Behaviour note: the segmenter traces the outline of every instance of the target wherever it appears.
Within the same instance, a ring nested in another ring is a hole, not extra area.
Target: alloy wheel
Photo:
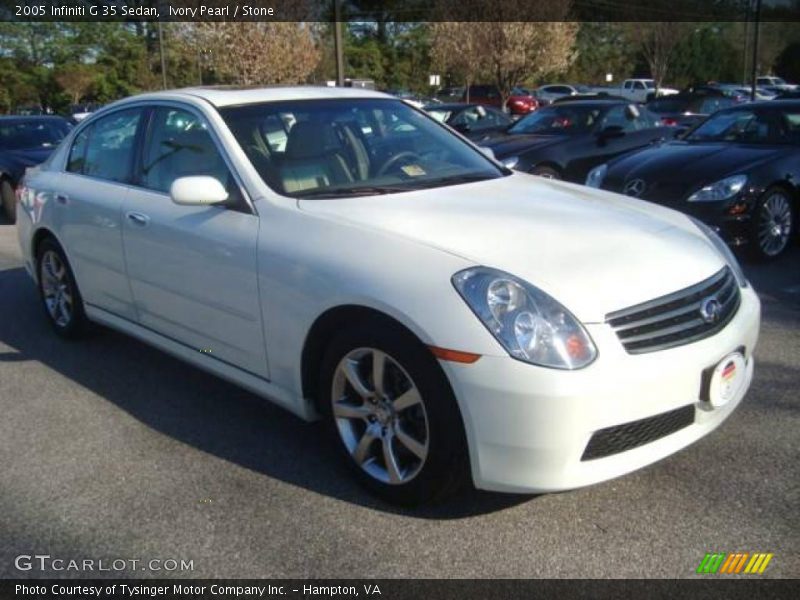
[[[789,242],[792,226],[792,211],[789,199],[782,192],[772,192],[761,205],[758,233],[758,241],[760,249],[766,256],[773,257],[781,253]]]
[[[74,312],[74,300],[69,281],[66,267],[59,255],[54,250],[47,250],[41,258],[41,283],[44,300],[48,313],[57,326],[64,328],[68,326],[72,320]]]
[[[376,348],[356,348],[342,358],[335,370],[332,385],[332,410],[339,436],[355,462],[374,479],[389,484],[405,484],[416,476],[425,464],[429,449],[429,433],[428,418],[422,396],[410,376],[394,358]]]

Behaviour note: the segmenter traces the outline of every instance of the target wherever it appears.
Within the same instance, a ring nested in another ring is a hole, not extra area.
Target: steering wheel
[[[401,160],[410,158],[418,160],[422,158],[416,153],[412,151],[402,151],[397,154],[387,159],[377,171],[376,176],[380,176],[384,175]]]

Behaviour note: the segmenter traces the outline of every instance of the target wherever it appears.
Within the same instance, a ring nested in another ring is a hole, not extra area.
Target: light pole
[[[166,62],[165,58],[163,38],[162,24],[159,20],[157,26],[159,41],[159,48],[161,64],[162,76],[162,85],[163,89],[167,89],[167,83]]]
[[[337,86],[344,86],[344,70],[343,47],[343,40],[341,16],[341,0],[334,0],[334,40],[336,63],[336,76]]]
[[[751,101],[755,100],[756,95],[757,61],[759,41],[760,18],[761,4],[761,0],[756,0],[756,7],[754,23],[754,36],[752,62],[752,76]]]

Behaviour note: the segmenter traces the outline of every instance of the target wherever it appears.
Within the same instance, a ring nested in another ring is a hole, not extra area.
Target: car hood
[[[672,185],[679,185],[686,188],[707,184],[738,172],[747,170],[762,162],[770,160],[786,150],[772,146],[763,146],[728,143],[692,143],[676,141],[645,149],[614,162],[610,165],[607,181],[619,184],[626,180],[640,178],[649,184],[665,179]]]
[[[539,149],[547,147],[563,142],[566,138],[565,136],[553,135],[518,134],[502,133],[496,135],[485,141],[481,142],[481,145],[492,149],[496,157],[501,158],[505,158],[518,155],[527,151],[534,149]]]
[[[300,210],[348,224],[382,230],[461,257],[474,264],[492,267],[514,274],[550,294],[586,323],[603,322],[607,313],[671,293],[701,281],[722,268],[724,260],[686,216],[666,208],[603,191],[518,173],[503,178],[475,183],[404,193],[331,200],[299,200]]]

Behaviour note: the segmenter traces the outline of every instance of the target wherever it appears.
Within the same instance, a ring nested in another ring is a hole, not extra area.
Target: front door
[[[259,222],[246,203],[203,118],[190,109],[160,106],[153,110],[138,167],[137,188],[126,198],[123,210],[123,235],[128,273],[139,321],[144,326],[212,357],[261,377],[268,378],[267,360],[264,343],[256,265],[256,253]],[[177,177],[205,175],[217,178],[231,192],[228,206],[186,206],[173,203],[169,195],[171,184]]]

